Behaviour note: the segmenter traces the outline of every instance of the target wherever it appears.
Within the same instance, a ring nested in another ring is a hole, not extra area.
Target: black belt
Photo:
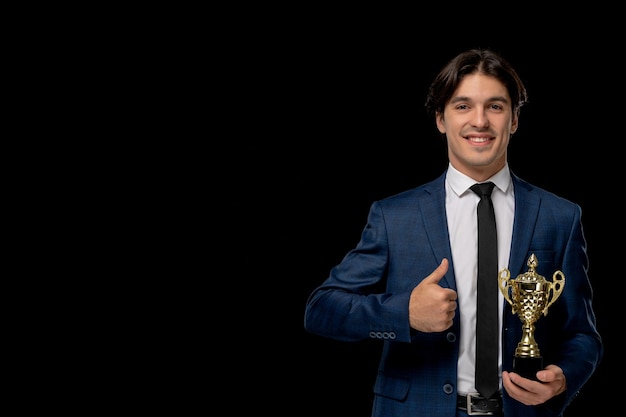
[[[468,415],[501,415],[503,410],[502,405],[502,397],[500,393],[498,393],[492,398],[486,399],[478,394],[457,395],[457,407],[461,410],[466,411]]]

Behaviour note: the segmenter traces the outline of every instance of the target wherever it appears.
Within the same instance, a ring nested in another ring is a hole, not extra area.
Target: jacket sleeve
[[[341,262],[333,268],[325,281],[311,293],[306,303],[304,326],[307,331],[321,336],[343,341],[358,341],[368,339],[387,339],[410,342],[410,330],[408,314],[408,304],[412,288],[405,288],[389,293],[386,283],[389,268],[389,257],[388,234],[381,205],[374,202],[370,208],[366,225],[362,232],[360,240],[354,249],[347,253]]]

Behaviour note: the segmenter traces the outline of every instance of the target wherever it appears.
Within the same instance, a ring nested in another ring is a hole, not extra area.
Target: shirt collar
[[[471,186],[478,182],[457,170],[449,163],[446,180],[451,188],[457,196],[460,196],[469,190]],[[494,183],[496,187],[505,194],[511,185],[511,177],[508,164],[507,162],[503,168],[490,178],[485,181],[486,182],[490,181]]]

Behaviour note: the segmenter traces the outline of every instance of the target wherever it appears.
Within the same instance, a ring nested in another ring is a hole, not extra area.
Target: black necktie
[[[475,184],[470,188],[481,197],[477,210],[478,224],[478,263],[476,333],[476,365],[475,382],[476,388],[484,398],[489,398],[499,389],[498,366],[498,317],[497,242],[495,218],[491,195],[495,183],[490,182],[486,183]]]

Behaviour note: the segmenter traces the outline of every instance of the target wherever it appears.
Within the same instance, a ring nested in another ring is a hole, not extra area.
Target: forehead
[[[478,73],[474,73],[465,76],[460,82],[452,97],[452,100],[463,98],[475,100],[489,100],[497,98],[509,102],[511,101],[506,87],[501,81],[494,77]]]

